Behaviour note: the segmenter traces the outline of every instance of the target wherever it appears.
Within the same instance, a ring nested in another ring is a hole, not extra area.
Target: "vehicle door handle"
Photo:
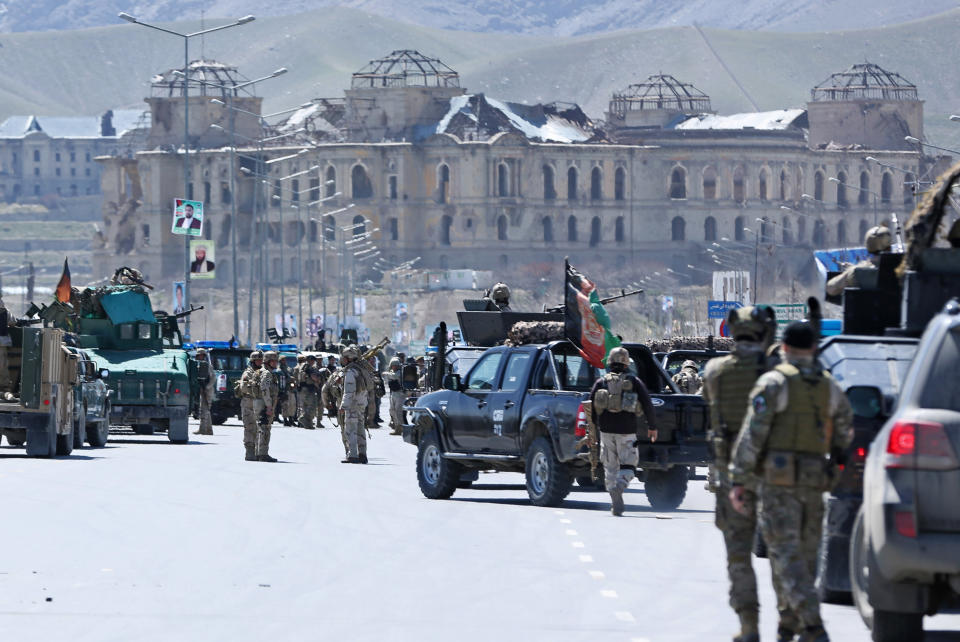
[[[510,401],[509,400],[504,403],[504,408],[510,408],[514,406],[516,402]]]
[[[482,408],[486,406],[486,402],[484,401],[478,401],[478,408]]]

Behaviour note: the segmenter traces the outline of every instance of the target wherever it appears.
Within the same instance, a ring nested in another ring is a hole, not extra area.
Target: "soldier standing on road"
[[[734,642],[759,642],[759,604],[756,578],[752,565],[751,557],[756,527],[756,481],[749,478],[744,479],[746,515],[732,509],[728,496],[731,486],[727,470],[730,453],[746,414],[749,394],[757,379],[766,369],[765,351],[774,338],[776,323],[772,308],[746,307],[729,311],[727,324],[736,343],[731,354],[711,359],[706,366],[703,381],[703,395],[710,408],[710,440],[714,456],[710,471],[711,487],[716,493],[715,525],[722,531],[727,554],[727,568],[730,581],[729,600],[740,621],[740,633],[734,638]]]
[[[264,408],[259,389],[259,378],[262,371],[263,352],[255,351],[250,354],[249,365],[242,374],[239,385],[241,416],[244,428],[244,434],[243,441],[245,449],[245,461],[256,461],[258,422],[259,415]]]
[[[373,380],[365,371],[364,366],[359,360],[360,355],[356,346],[349,346],[341,353],[341,361],[344,365],[340,406],[343,431],[347,441],[348,454],[342,463],[367,463],[365,426],[369,405],[368,396],[372,396]]]
[[[306,380],[300,389],[301,403],[300,425],[304,428],[309,429],[315,429],[314,420],[317,415],[319,400],[319,394],[322,386],[320,372],[317,368],[311,366],[306,368],[303,371]]]
[[[821,538],[823,511],[823,493],[831,487],[837,465],[852,441],[852,410],[845,394],[829,374],[819,368],[815,360],[816,333],[808,322],[792,322],[784,331],[782,342],[785,361],[759,378],[750,394],[747,414],[732,454],[730,468],[732,487],[729,495],[732,506],[742,513],[747,513],[745,482],[760,476],[760,525],[768,550],[779,603],[788,606],[782,614],[778,635],[786,640],[787,629],[795,630],[798,642],[829,642],[821,620],[818,597],[814,587],[817,553]]]
[[[258,428],[257,449],[257,461],[266,462],[276,462],[277,460],[269,455],[269,447],[272,425],[278,403],[282,376],[278,371],[279,354],[274,351],[269,351],[264,354],[264,368],[259,378],[260,387],[259,392],[264,405],[264,413]]]
[[[307,378],[305,370],[306,368],[306,355],[300,354],[296,357],[297,364],[291,371],[292,387],[296,392],[296,417],[298,420],[302,413],[302,398],[300,393],[302,385],[306,382]]]
[[[295,378],[285,359],[280,359],[278,376],[281,391],[280,396],[280,406],[279,411],[283,416],[283,426],[296,426],[298,405]]]
[[[15,383],[9,376],[8,349],[12,344],[12,340],[9,334],[9,328],[14,321],[3,303],[2,296],[0,296],[0,396],[4,393],[12,393]]]
[[[701,394],[703,384],[699,373],[699,369],[696,363],[692,360],[686,360],[683,363],[679,372],[672,377],[673,382],[677,385],[681,393],[688,394]]]
[[[214,379],[212,375],[212,368],[207,351],[203,348],[198,348],[195,357],[198,363],[199,407],[199,429],[193,434],[208,435],[213,435],[210,407],[214,393]]]
[[[608,373],[600,377],[591,390],[592,420],[599,429],[601,438],[601,455],[605,476],[605,486],[611,497],[613,516],[621,516],[624,509],[623,493],[636,473],[639,457],[637,442],[640,437],[640,424],[637,417],[642,413],[646,417],[647,435],[651,441],[656,441],[657,431],[653,407],[646,387],[638,378],[628,372],[630,360],[629,354],[625,348],[618,347],[611,350],[607,358]]]
[[[382,377],[386,383],[390,393],[390,416],[391,434],[400,434],[404,423],[403,412],[404,414],[403,405],[405,398],[402,382],[402,372],[400,358],[394,357],[390,360],[388,372],[383,373]]]

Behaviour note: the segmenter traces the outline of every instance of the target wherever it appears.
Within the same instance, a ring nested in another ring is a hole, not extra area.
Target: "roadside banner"
[[[215,247],[214,242],[201,239],[190,239],[190,245],[191,255],[195,259],[191,262],[190,275],[191,280],[200,279],[215,279]]]
[[[201,236],[202,232],[204,215],[202,202],[182,199],[174,199],[173,217],[171,233],[180,235]]]

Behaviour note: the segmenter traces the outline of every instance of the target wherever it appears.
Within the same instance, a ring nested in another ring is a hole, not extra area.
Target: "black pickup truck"
[[[501,346],[487,349],[465,375],[451,374],[444,378],[444,389],[420,397],[411,411],[412,422],[403,427],[403,441],[418,446],[417,475],[422,494],[431,499],[448,499],[463,482],[482,469],[525,473],[527,491],[533,505],[558,506],[570,491],[574,479],[592,480],[589,452],[584,442],[588,425],[584,403],[589,401],[590,388],[601,373],[587,362],[569,342],[559,341],[545,345]],[[660,432],[657,443],[640,442],[640,466],[644,471],[648,501],[657,509],[670,510],[680,505],[686,492],[689,466],[707,464],[706,434],[708,413],[701,397],[680,394],[644,345],[626,345],[634,361],[633,366],[651,393]]]

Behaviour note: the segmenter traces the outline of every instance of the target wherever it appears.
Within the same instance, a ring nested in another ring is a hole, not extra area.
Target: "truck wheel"
[[[56,436],[56,456],[70,456],[74,447],[74,441],[73,430],[68,434],[64,435],[58,434]]]
[[[90,446],[99,448],[105,446],[109,437],[109,421],[110,409],[107,405],[105,416],[103,420],[94,423],[92,426],[88,424],[87,433],[87,440]]]
[[[537,506],[556,506],[560,504],[570,491],[573,482],[569,469],[555,457],[552,445],[547,437],[536,437],[527,453],[525,470],[527,491],[532,503]]]
[[[22,447],[24,444],[24,440],[22,439],[11,437],[8,434],[7,439],[9,445],[15,447]]]
[[[462,473],[462,466],[456,462],[443,458],[436,432],[430,432],[421,439],[419,444],[416,462],[418,483],[423,495],[430,499],[448,499],[454,494]]]
[[[189,438],[189,431],[187,418],[176,422],[171,419],[167,431],[169,442],[179,444],[187,443]]]
[[[686,494],[688,479],[688,468],[684,466],[675,466],[665,471],[659,470],[648,470],[645,485],[645,489],[648,501],[655,510],[674,510],[680,506]]]
[[[872,636],[873,642],[899,642],[905,640],[923,640],[922,613],[904,613],[887,611],[874,609]]]
[[[86,433],[87,428],[86,419],[86,414],[87,410],[85,404],[80,411],[80,416],[77,417],[74,423],[73,442],[74,449],[82,449],[87,438]]]
[[[133,429],[134,433],[140,435],[153,435],[155,432],[155,427],[151,424],[134,424]]]

